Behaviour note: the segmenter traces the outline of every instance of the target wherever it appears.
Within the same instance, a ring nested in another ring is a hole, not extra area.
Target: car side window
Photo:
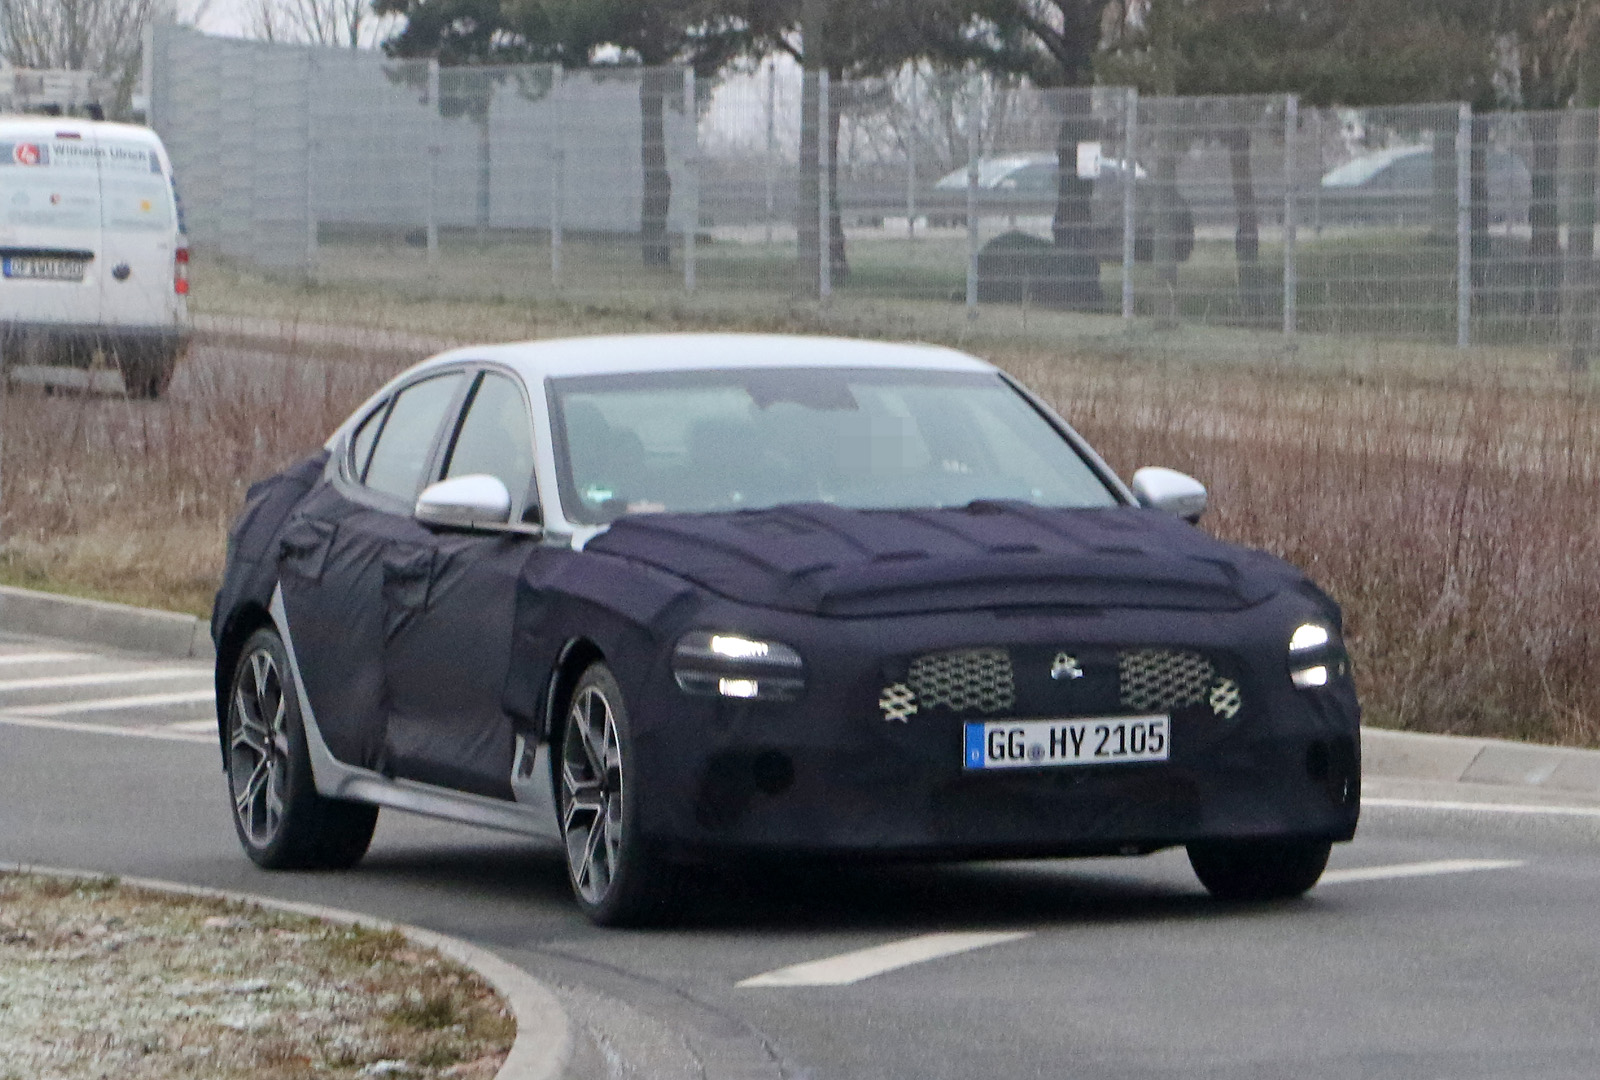
[[[379,434],[366,468],[364,482],[370,489],[409,501],[416,497],[429,464],[441,424],[461,385],[464,374],[458,372],[426,379],[407,387],[397,395]]]
[[[481,473],[494,476],[505,484],[512,497],[514,514],[520,514],[532,487],[534,452],[529,414],[520,390],[510,377],[486,371],[469,401],[443,469],[444,479]]]
[[[388,402],[386,401],[377,407],[363,420],[350,441],[349,466],[349,474],[358,481],[364,477],[372,447],[382,426],[383,419],[387,412]]]

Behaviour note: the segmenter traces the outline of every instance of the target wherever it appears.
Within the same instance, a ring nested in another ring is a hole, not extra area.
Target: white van
[[[188,344],[188,247],[182,228],[169,157],[156,134],[148,128],[72,118],[0,116],[0,353],[5,365],[42,364],[89,366],[98,356],[116,365],[129,395],[154,399],[162,393]]]

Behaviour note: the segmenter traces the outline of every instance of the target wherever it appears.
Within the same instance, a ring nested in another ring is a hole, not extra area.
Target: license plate
[[[21,256],[8,256],[3,259],[3,275],[8,278],[17,278],[80,282],[84,275],[85,261],[81,259]]]
[[[965,769],[1034,768],[1169,760],[1170,747],[1169,717],[1165,714],[1091,718],[977,722],[965,724]]]

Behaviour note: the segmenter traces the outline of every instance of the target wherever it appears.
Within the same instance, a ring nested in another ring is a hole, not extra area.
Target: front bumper
[[[641,824],[652,840],[669,849],[949,858],[1090,855],[1142,852],[1195,841],[1257,837],[1349,840],[1360,815],[1359,708],[1347,677],[1313,691],[1296,690],[1289,684],[1280,619],[1250,619],[1270,624],[1270,663],[1252,662],[1266,643],[1240,636],[1238,615],[1132,613],[1127,619],[1029,620],[1021,624],[981,616],[955,641],[936,619],[867,620],[830,626],[827,641],[797,644],[810,668],[805,696],[790,704],[686,696],[672,684],[667,662],[651,674],[647,691],[633,694],[638,765]],[[1244,706],[1229,719],[1190,707],[1172,712],[1169,761],[972,771],[962,769],[966,720],[1114,714],[1116,709],[1085,710],[1047,699],[1049,682],[1025,687],[1022,660],[1033,666],[1061,641],[1081,649],[1178,644],[1240,659],[1229,669],[1243,687]],[[883,685],[897,678],[906,655],[993,643],[1001,634],[1019,665],[1017,699],[1004,709],[980,715],[947,708],[925,709],[901,722],[886,719],[876,705]]]

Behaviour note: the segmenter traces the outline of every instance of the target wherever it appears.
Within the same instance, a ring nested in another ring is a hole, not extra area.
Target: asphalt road
[[[486,946],[555,985],[585,1034],[573,1076],[931,1080],[935,1078],[1393,1078],[1397,1080],[1595,1078],[1600,1064],[1600,812],[1510,813],[1368,808],[1357,842],[1337,849],[1328,879],[1304,901],[1265,907],[1229,907],[1206,899],[1179,852],[1133,859],[708,875],[688,923],[668,931],[600,931],[586,924],[570,903],[559,853],[521,839],[385,811],[370,856],[352,873],[266,874],[243,858],[229,824],[215,735],[207,733],[206,666],[113,657],[82,648],[16,640],[0,642],[0,860],[157,877],[352,908],[454,934]]]

